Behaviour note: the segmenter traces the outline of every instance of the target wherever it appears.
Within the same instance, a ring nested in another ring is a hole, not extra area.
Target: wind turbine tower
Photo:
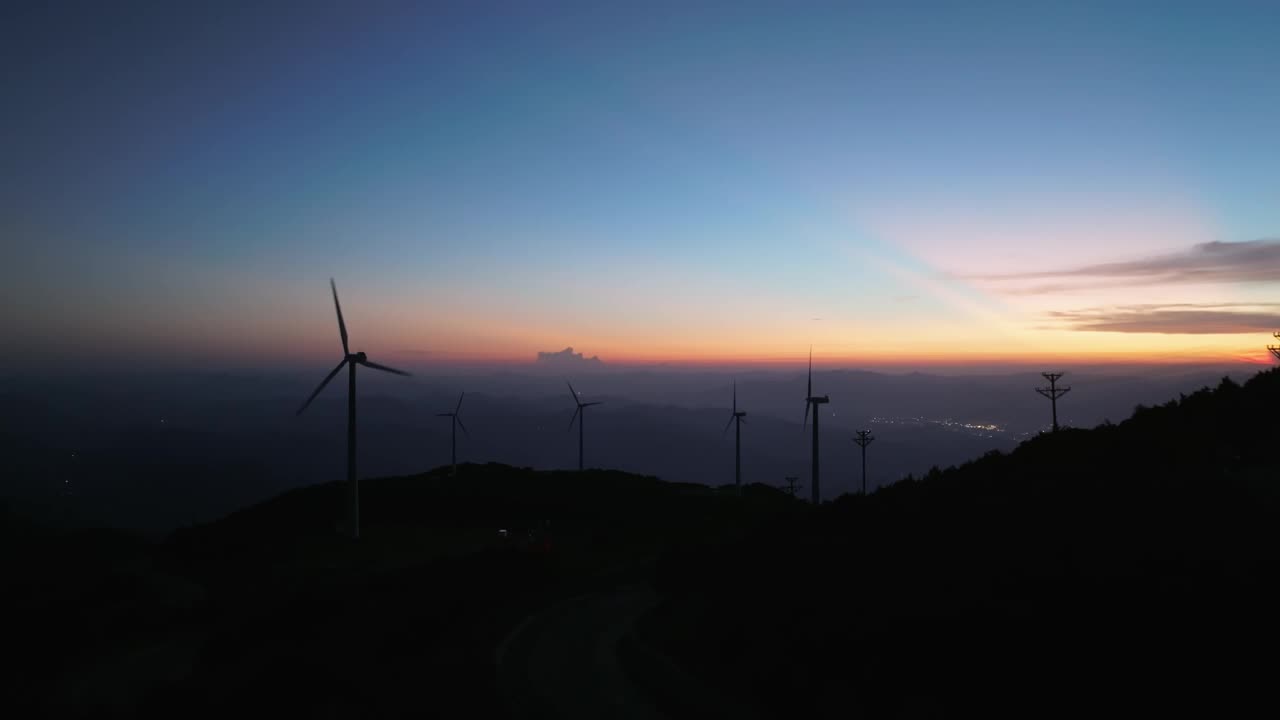
[[[344,355],[343,360],[329,373],[298,410],[296,414],[300,415],[331,380],[346,366],[349,370],[348,387],[347,469],[348,482],[347,531],[353,539],[358,539],[360,535],[359,491],[356,464],[357,450],[356,413],[356,370],[358,365],[403,376],[409,376],[409,373],[369,361],[365,352],[350,353],[348,335],[336,290],[336,284],[331,277],[331,286]]]
[[[733,408],[728,422],[725,427],[724,432],[727,432],[730,425],[735,425],[735,487],[740,493],[741,487],[741,456],[740,452],[741,448],[740,427],[747,413],[744,411],[738,411],[736,403],[736,379],[733,386]]]
[[[820,504],[821,499],[820,490],[819,445],[819,406],[830,402],[829,396],[815,396],[812,391],[812,348],[811,346],[809,357],[808,383],[806,396],[805,425],[807,423],[811,406],[813,410],[812,460],[811,465],[811,492],[812,502],[815,506]]]
[[[598,401],[586,403],[582,402],[570,383],[566,379],[566,383],[576,404],[576,409],[572,418],[569,424],[569,429],[573,428],[574,421],[577,420],[579,428],[579,442],[578,465],[579,472],[584,469],[584,450],[583,452],[584,438],[585,408],[592,406],[602,404],[603,401]]]
[[[451,417],[451,475],[457,477],[456,456],[456,431],[460,426],[464,433],[469,438],[469,433],[462,422],[460,416],[460,408],[466,392],[462,392],[454,411],[450,412],[437,414],[437,417]]]

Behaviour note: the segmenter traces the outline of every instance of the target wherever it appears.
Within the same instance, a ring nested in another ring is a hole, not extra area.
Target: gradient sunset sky
[[[266,362],[328,367],[339,353],[327,279],[336,276],[354,344],[388,362],[521,361],[570,345],[612,363],[765,363],[802,358],[811,342],[822,363],[849,366],[1018,362],[1267,361],[1266,343],[1280,316],[1280,2],[1022,2],[866,3],[214,3],[58,3],[0,11],[0,294],[10,363],[46,360],[72,364],[146,357],[161,364]]]

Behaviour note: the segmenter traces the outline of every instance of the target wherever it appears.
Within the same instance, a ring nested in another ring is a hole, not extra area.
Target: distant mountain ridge
[[[13,411],[0,420],[0,443],[9,469],[0,496],[35,507],[52,523],[67,527],[110,526],[163,530],[214,518],[287,489],[331,480],[343,475],[346,401],[341,395],[319,398],[303,417],[294,417],[297,404],[314,388],[314,377],[264,374],[184,373],[173,375],[103,375],[0,388]],[[804,375],[779,372],[723,373],[618,372],[613,364],[600,372],[554,370],[469,376],[419,376],[400,384],[370,376],[360,391],[361,425],[377,430],[361,440],[360,470],[365,477],[411,474],[449,462],[449,425],[434,414],[453,408],[461,391],[467,392],[465,414],[470,436],[459,440],[459,459],[547,469],[576,465],[576,434],[565,429],[574,409],[564,378],[588,400],[603,400],[587,430],[587,464],[682,481],[719,484],[733,479],[733,442],[722,432],[736,378],[739,406],[752,414],[743,431],[743,480],[773,484],[808,471],[810,449],[802,434]],[[860,371],[815,372],[814,387],[833,399],[822,422],[824,482],[834,495],[860,485],[857,449],[849,439],[855,429],[871,429],[879,438],[867,457],[871,488],[977,457],[992,449],[1011,450],[1019,439],[1048,425],[1049,404],[1032,390],[1044,380],[1035,374],[966,377],[889,375]],[[1166,376],[1069,374],[1074,390],[1058,404],[1063,424],[1084,427],[1127,416],[1136,405],[1158,403],[1222,378],[1204,369]],[[998,424],[1005,432],[985,438],[955,423]]]

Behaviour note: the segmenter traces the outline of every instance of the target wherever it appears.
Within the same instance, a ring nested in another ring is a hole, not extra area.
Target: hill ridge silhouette
[[[694,683],[778,717],[910,717],[952,714],[1067,716],[1091,710],[1236,712],[1263,696],[1275,669],[1268,653],[1280,639],[1274,530],[1280,523],[1271,454],[1280,444],[1280,371],[1271,370],[1238,384],[1228,380],[1091,429],[1067,429],[859,496],[846,495],[814,508],[765,485],[709,487],[608,470],[542,471],[496,464],[462,464],[455,479],[445,465],[422,474],[364,480],[366,537],[354,544],[336,532],[342,482],[297,488],[156,542],[113,530],[52,534],[5,515],[5,554],[18,589],[4,600],[21,623],[11,645],[26,660],[11,705],[27,715],[169,715],[176,703],[210,717],[253,708],[413,715],[429,687],[434,709],[462,703],[470,716],[502,717],[491,651],[522,619],[580,592],[650,581],[662,600],[636,622],[625,644],[655,648]]]
[[[1280,638],[1274,611],[1280,596],[1274,528],[1280,527],[1273,453],[1280,444],[1280,370],[1268,370],[1241,384],[1228,380],[1155,407],[1140,407],[1124,422],[1043,434],[1006,453],[993,452],[970,462],[884,487],[868,497],[845,495],[801,519],[785,519],[733,545],[691,549],[664,559],[658,586],[670,599],[645,622],[652,641],[726,691],[753,698],[780,716],[821,717],[861,713],[876,718],[959,714],[1076,716],[1085,712],[1242,711],[1265,698],[1274,664],[1263,652]]]

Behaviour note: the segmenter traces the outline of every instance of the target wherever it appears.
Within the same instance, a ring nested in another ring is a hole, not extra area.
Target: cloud
[[[1047,313],[1049,318],[1076,331],[1171,334],[1247,334],[1280,330],[1280,304],[1245,305],[1181,303],[1165,305],[1132,305]]]
[[[1080,289],[1167,284],[1280,282],[1280,238],[1267,238],[1243,242],[1212,242],[1195,245],[1188,251],[1156,255],[1136,260],[1088,265],[1062,270],[979,276],[973,276],[968,279],[991,283],[1011,283],[1048,280],[1059,281],[1040,285],[1004,288],[1009,294],[1046,294]]]
[[[599,368],[604,364],[597,356],[585,357],[583,353],[575,353],[572,347],[567,347],[563,350],[554,352],[546,351],[539,351],[537,359],[538,366],[553,369],[570,369]]]

